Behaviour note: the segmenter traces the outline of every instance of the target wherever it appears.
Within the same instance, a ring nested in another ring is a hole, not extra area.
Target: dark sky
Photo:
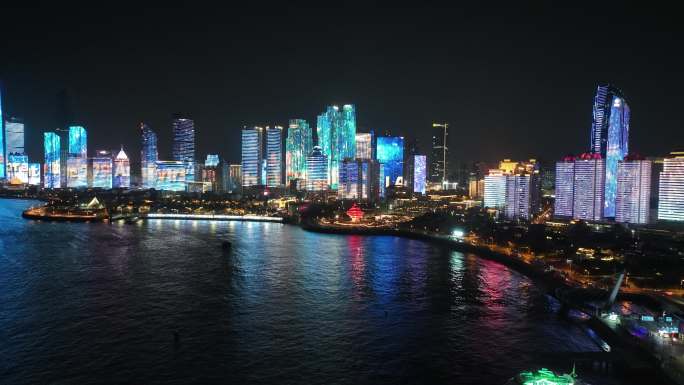
[[[624,90],[632,110],[630,149],[646,155],[661,155],[684,146],[684,129],[680,120],[684,82],[683,35],[677,11],[665,8],[631,8],[621,2],[609,2],[604,6],[559,6],[549,2],[510,6],[489,2],[471,6],[400,6],[400,2],[377,3],[367,2],[326,5],[253,2],[253,6],[212,9],[209,4],[197,1],[169,8],[147,8],[116,2],[117,8],[68,7],[63,1],[45,8],[0,8],[0,78],[4,83],[4,110],[23,118],[27,125],[27,146],[30,157],[42,161],[42,132],[55,127],[56,95],[61,88],[69,89],[77,119],[88,129],[90,150],[123,146],[136,162],[140,151],[137,122],[147,121],[160,136],[160,158],[169,158],[171,138],[170,117],[173,112],[188,112],[196,121],[198,158],[215,151],[229,160],[239,160],[239,129],[244,125],[287,124],[288,118],[305,118],[315,127],[315,116],[331,103],[355,103],[359,130],[373,129],[418,137],[426,153],[432,120],[450,122],[452,157],[457,160],[494,160],[502,157],[556,159],[565,154],[584,151],[589,143],[592,97],[598,82],[610,82]]]

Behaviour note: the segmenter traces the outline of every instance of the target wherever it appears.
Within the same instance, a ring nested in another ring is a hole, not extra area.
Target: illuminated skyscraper
[[[433,123],[432,128],[433,132],[432,139],[432,151],[430,155],[430,181],[442,183],[446,180],[448,161],[448,124],[444,123],[444,124]]]
[[[327,157],[328,164],[329,184],[332,189],[337,190],[339,171],[339,164],[345,159],[354,159],[356,154],[356,119],[355,106],[348,104],[343,106],[341,110],[336,106],[329,106],[325,112],[318,116],[317,122],[318,144],[321,148],[321,150]]]
[[[120,151],[114,160],[113,181],[113,188],[130,188],[130,165],[129,160],[122,147]]]
[[[574,189],[573,218],[582,220],[599,221],[603,219],[604,200],[605,160],[601,158],[600,154],[583,154],[575,160],[574,166]]]
[[[262,181],[263,155],[263,127],[245,127],[242,131],[242,187],[247,187],[260,185]]]
[[[672,152],[671,157],[665,158],[663,166],[663,170],[660,174],[659,189],[658,220],[679,221],[684,221],[684,152]]]
[[[574,157],[568,156],[561,161],[556,163],[555,180],[555,189],[554,212],[555,216],[560,217],[573,218],[574,196],[574,183],[575,161]]]
[[[282,155],[283,139],[282,134],[283,128],[280,126],[266,126],[266,185],[269,187],[278,187],[282,186],[282,175],[283,159]]]
[[[104,150],[98,150],[93,158],[91,158],[91,168],[90,187],[95,188],[112,189],[113,183],[113,164],[111,152]]]
[[[615,204],[617,188],[617,170],[618,162],[624,159],[628,152],[628,146],[630,111],[629,107],[621,91],[611,85],[599,85],[594,99],[592,128],[591,133],[591,153],[600,154],[605,161],[605,174],[604,204],[603,217],[615,218]]]
[[[173,144],[172,157],[174,161],[181,161],[186,163],[186,181],[190,182],[195,180],[195,133],[194,122],[193,120],[178,114],[173,116],[172,124],[173,134]]]
[[[540,201],[539,196],[541,192],[539,170],[536,170],[531,173],[506,175],[506,194],[505,215],[508,219],[515,220],[523,219],[528,220],[532,219],[539,211],[540,207],[539,205]]]
[[[69,129],[69,147],[67,165],[67,187],[72,188],[84,188],[88,186],[87,173],[87,137],[86,130],[80,126],[71,126]]]
[[[295,179],[306,180],[306,158],[311,152],[313,148],[313,142],[312,131],[306,120],[300,119],[290,119],[286,143],[286,177],[287,183]]]
[[[11,117],[5,121],[6,148],[5,151],[6,156],[13,153],[21,154],[25,154],[25,128],[23,122],[17,118]]]
[[[379,196],[379,163],[371,159],[346,159],[341,164],[339,171],[339,177],[338,196],[343,199],[347,199],[362,200],[370,202],[374,202],[378,200]]]
[[[242,166],[239,164],[230,164],[224,163],[223,168],[224,177],[223,179],[224,187],[224,191],[230,193],[239,193],[241,189],[242,171]]]
[[[309,191],[323,191],[329,189],[328,179],[329,175],[327,167],[329,163],[328,158],[323,152],[320,146],[314,146],[314,147],[311,153],[307,158],[307,178],[306,189]]]
[[[218,154],[208,154],[202,168],[202,181],[205,185],[204,190],[209,191],[217,192],[221,190],[221,176],[220,169],[218,166],[220,162]]]
[[[28,175],[29,169],[28,156],[22,153],[9,153],[7,157],[7,179],[11,185],[15,185],[28,184]]]
[[[61,164],[60,160],[61,152],[61,139],[55,132],[44,132],[44,159],[45,161],[44,165],[45,169],[44,174],[44,188],[61,188]]]
[[[426,190],[427,164],[427,160],[425,155],[414,155],[413,158],[414,167],[413,168],[413,192],[419,193],[425,196]]]
[[[377,137],[377,158],[378,162],[384,165],[385,187],[403,184],[404,140],[404,137]]]
[[[29,163],[29,165],[28,184],[34,186],[39,186],[41,183],[41,167],[40,163]]]
[[[143,189],[148,189],[155,188],[156,182],[156,163],[158,159],[157,134],[145,123],[140,123],[142,145],[141,156],[141,167],[142,185]]]
[[[373,159],[373,132],[369,133],[356,133],[356,159]]]
[[[617,172],[617,185],[616,208],[615,220],[619,223],[623,223],[644,224],[649,223],[650,212],[649,207],[651,191],[651,181],[652,161],[640,159],[628,156],[624,160],[619,162]]]
[[[157,161],[155,169],[156,173],[156,184],[155,188],[158,190],[169,191],[186,191],[186,174],[187,168],[185,162],[177,161]]]
[[[507,175],[501,170],[490,170],[488,175],[485,176],[484,181],[484,200],[483,204],[485,208],[490,208],[501,209],[505,207],[506,203],[506,191]]]

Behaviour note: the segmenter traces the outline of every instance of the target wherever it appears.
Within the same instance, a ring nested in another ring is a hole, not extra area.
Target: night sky
[[[70,8],[61,2],[47,8],[0,8],[0,79],[4,84],[4,113],[22,117],[27,125],[27,149],[32,160],[42,160],[42,132],[56,127],[57,92],[68,89],[77,120],[89,131],[89,150],[124,147],[133,160],[138,162],[140,149],[137,122],[146,121],[160,137],[160,159],[171,158],[171,114],[185,112],[195,119],[198,159],[214,152],[233,162],[240,159],[239,131],[243,125],[287,124],[289,118],[305,118],[315,128],[315,117],[329,104],[355,103],[359,131],[371,129],[418,137],[424,153],[428,152],[431,121],[450,122],[452,159],[460,161],[535,157],[552,160],[588,149],[593,94],[598,83],[609,82],[623,89],[632,110],[630,149],[645,155],[661,155],[684,148],[684,131],[681,121],[683,79],[682,26],[675,10],[630,8],[621,2],[571,8],[541,3],[512,7],[485,1],[481,7],[397,6],[400,2],[323,5],[256,2],[248,8],[213,9],[196,1],[172,8],[142,8],[117,2],[117,8]]]

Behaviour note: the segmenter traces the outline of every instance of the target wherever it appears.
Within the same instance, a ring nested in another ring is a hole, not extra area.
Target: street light
[[[444,189],[446,182],[446,160],[447,144],[446,146],[447,140],[447,135],[448,123],[434,123],[433,122],[432,127],[439,127],[444,129],[443,132],[443,141],[442,145],[443,153],[443,172],[442,185]]]

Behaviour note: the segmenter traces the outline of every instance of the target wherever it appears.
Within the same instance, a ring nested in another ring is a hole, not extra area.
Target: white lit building
[[[484,207],[489,208],[495,208],[500,209],[504,207],[506,203],[506,191],[507,175],[501,170],[490,170],[488,175],[485,176],[484,181]]]
[[[566,157],[561,161],[556,163],[555,182],[554,216],[559,217],[565,217],[569,218],[573,217],[574,197],[574,182],[575,162],[574,157]]]
[[[631,159],[628,157],[618,163],[617,174],[616,211],[615,221],[621,223],[645,224],[649,222],[649,203],[651,192],[651,187],[652,161],[646,160]]]
[[[659,188],[658,220],[680,221],[684,221],[684,152],[673,152],[671,157],[664,159],[663,170],[660,175]]]
[[[575,160],[574,166],[574,188],[573,211],[573,218],[582,220],[599,221],[603,219],[605,176],[605,160],[601,158],[600,154],[583,154]]]

